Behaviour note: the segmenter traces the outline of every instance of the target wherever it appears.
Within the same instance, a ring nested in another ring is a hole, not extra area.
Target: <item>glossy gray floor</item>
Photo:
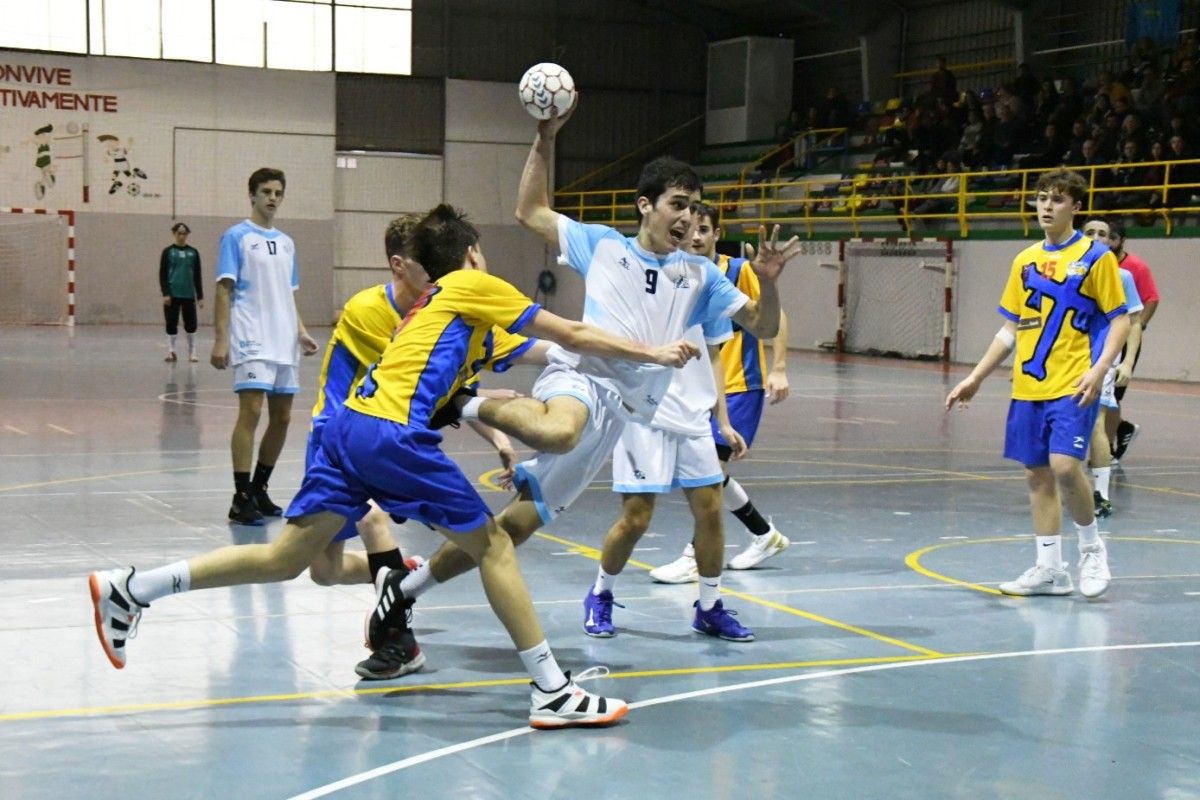
[[[603,475],[573,510],[521,549],[523,568],[560,663],[574,669],[606,664],[613,674],[594,686],[635,705],[622,725],[603,731],[534,732],[525,726],[528,692],[519,662],[471,575],[423,597],[415,620],[429,663],[423,672],[381,685],[354,680],[369,586],[321,588],[308,581],[198,592],[159,601],[147,612],[124,671],[112,670],[95,639],[84,576],[92,569],[127,564],[154,566],[230,542],[262,541],[278,533],[279,521],[255,530],[226,524],[230,480],[227,444],[235,407],[228,376],[202,364],[162,364],[161,334],[150,328],[0,328],[0,600],[5,611],[0,623],[0,798],[562,797],[829,798],[1200,798],[1200,680],[1200,512],[1197,387],[1142,383],[1130,392],[1127,409],[1143,429],[1115,480],[1116,515],[1104,524],[1116,578],[1108,597],[1018,600],[996,596],[995,583],[1017,576],[1033,559],[1022,473],[998,456],[1008,382],[994,377],[968,413],[944,415],[940,401],[961,370],[795,354],[791,360],[792,398],[768,412],[753,456],[734,472],[794,544],[758,570],[727,575],[727,603],[759,637],[753,644],[703,640],[688,629],[695,588],[654,585],[644,570],[674,557],[689,535],[690,519],[680,496],[667,497],[617,589],[617,638],[592,641],[581,632],[581,599],[596,570],[595,550],[619,506]],[[290,439],[272,487],[281,502],[298,486],[316,362],[307,362]],[[480,441],[464,430],[446,438],[470,476],[482,476],[496,465]],[[398,531],[408,551],[429,553],[436,535],[411,525]],[[528,386],[535,372],[521,367],[501,377],[503,385]],[[731,554],[747,537],[731,515],[726,530]],[[485,496],[499,509],[507,495],[490,489]]]

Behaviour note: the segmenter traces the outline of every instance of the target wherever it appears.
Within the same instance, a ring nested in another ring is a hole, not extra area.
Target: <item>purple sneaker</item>
[[[585,618],[584,625],[584,631],[590,636],[598,638],[610,638],[615,636],[615,629],[612,623],[612,606],[625,607],[615,602],[612,592],[607,590],[603,591],[598,595],[589,589],[584,601]]]
[[[717,600],[712,609],[705,611],[700,608],[699,601],[694,602],[696,613],[692,626],[693,630],[699,633],[720,638],[728,641],[745,642],[754,641],[755,634],[734,619],[736,612],[728,611],[724,608],[722,600]]]

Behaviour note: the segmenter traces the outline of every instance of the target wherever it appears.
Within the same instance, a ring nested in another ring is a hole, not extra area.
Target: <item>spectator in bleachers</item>
[[[854,117],[850,103],[836,87],[829,87],[824,98],[816,107],[816,114],[813,127],[820,128],[837,128],[850,126]]]
[[[1102,126],[1107,115],[1112,112],[1112,108],[1111,101],[1107,94],[1101,93],[1096,93],[1090,111],[1086,119],[1086,123],[1089,129]]]
[[[1002,106],[1008,109],[1012,118],[1018,119],[1024,122],[1028,112],[1029,106],[1020,96],[1016,94],[1011,86],[1001,85],[995,89],[995,100],[997,107],[997,114],[999,118],[999,107]]]
[[[930,94],[936,98],[944,98],[948,104],[956,102],[958,95],[955,74],[947,67],[947,58],[940,54],[937,58],[937,67],[931,77]]]
[[[1129,139],[1124,142],[1122,155],[1110,172],[1112,187],[1118,190],[1097,195],[1096,207],[1113,210],[1120,209],[1139,209],[1151,207],[1152,193],[1139,187],[1150,185],[1154,182],[1153,168],[1149,168],[1139,163],[1146,160],[1136,139]]]
[[[1029,153],[1029,138],[1024,121],[1015,116],[1009,104],[998,102],[996,108],[998,120],[995,133],[995,142],[994,159],[996,163],[1004,165],[1013,165],[1015,155]]]
[[[1182,60],[1178,71],[1168,85],[1165,93],[1168,110],[1187,119],[1194,119],[1200,106],[1197,101],[1197,97],[1200,92],[1200,73],[1196,68],[1196,61],[1190,58]]]
[[[1196,129],[1186,118],[1179,114],[1172,114],[1165,133],[1165,137],[1169,142],[1171,138],[1177,136],[1182,138],[1186,142],[1191,142],[1195,140],[1196,136]]]
[[[883,129],[880,136],[883,147],[875,156],[875,161],[882,159],[889,163],[904,162],[908,160],[911,147],[911,140],[906,126],[901,116],[896,116],[891,125]]]
[[[1184,60],[1190,59],[1194,62],[1200,59],[1200,46],[1197,39],[1196,32],[1193,30],[1183,35],[1180,41],[1178,48],[1171,54],[1170,61],[1170,70],[1177,71]]]
[[[1078,84],[1073,78],[1068,76],[1061,79],[1058,106],[1055,113],[1055,122],[1065,129],[1083,116],[1085,107],[1084,98],[1078,88]]]
[[[1140,84],[1133,92],[1135,109],[1148,119],[1159,120],[1161,117],[1166,90],[1166,85],[1162,80],[1156,66],[1149,65],[1143,70]]]
[[[1144,155],[1148,149],[1150,138],[1140,117],[1135,114],[1127,114],[1122,120],[1116,146],[1123,154],[1125,150],[1125,143],[1132,140],[1137,142],[1139,150]]]
[[[935,172],[946,177],[934,179],[928,182],[918,191],[922,193],[939,193],[944,197],[928,197],[920,200],[911,212],[916,215],[946,213],[957,210],[957,200],[962,166],[957,152],[950,151],[940,155],[935,164]],[[920,224],[934,221],[917,219],[915,223]]]
[[[1017,74],[1012,84],[1012,91],[1024,102],[1026,109],[1032,108],[1036,101],[1036,97],[1041,87],[1041,83],[1028,63],[1023,62],[1018,65]]]
[[[1125,84],[1119,81],[1111,70],[1104,70],[1100,74],[1096,90],[1096,94],[1104,94],[1108,96],[1109,100],[1114,102],[1119,99],[1124,100],[1128,104],[1131,100],[1131,91]]]
[[[1200,183],[1200,165],[1194,164],[1172,165],[1170,175],[1172,184],[1181,184]],[[1175,208],[1196,205],[1192,198],[1200,194],[1200,186],[1171,189],[1168,193],[1166,205],[1171,208]],[[1177,161],[1195,158],[1195,154],[1189,150],[1186,140],[1180,135],[1174,135],[1169,139],[1167,152],[1165,156],[1169,161]]]
[[[1085,167],[1094,167],[1106,163],[1098,157],[1096,143],[1093,138],[1085,138],[1081,144],[1079,154],[1069,153],[1065,165],[1078,170],[1087,177],[1090,173]],[[1093,179],[1093,186],[1098,185]]]
[[[958,146],[960,158],[965,165],[975,169],[984,166],[989,163],[983,143],[983,119],[979,112],[972,110],[968,112],[968,121],[964,127]]]
[[[1045,125],[1041,137],[1032,144],[1032,152],[1020,161],[1019,165],[1022,169],[1031,168],[1047,168],[1061,165],[1069,148],[1069,143],[1065,136],[1060,134],[1056,125],[1051,121]]]
[[[1064,160],[1067,166],[1079,163],[1083,156],[1082,153],[1084,142],[1088,140],[1088,133],[1083,119],[1075,119],[1071,126],[1067,150]]]
[[[917,116],[916,126],[912,132],[912,148],[918,150],[914,165],[919,174],[927,174],[933,170],[939,157],[957,142],[957,138],[948,140],[948,130],[941,120],[937,119],[936,113],[921,109]]]
[[[1035,98],[1033,115],[1036,123],[1043,126],[1049,122],[1053,122],[1059,101],[1059,94],[1051,79],[1044,79]]]
[[[1120,152],[1118,142],[1121,131],[1121,119],[1111,110],[1105,117],[1102,125],[1092,130],[1092,138],[1096,141],[1098,157],[1107,163],[1115,162],[1119,156]]]

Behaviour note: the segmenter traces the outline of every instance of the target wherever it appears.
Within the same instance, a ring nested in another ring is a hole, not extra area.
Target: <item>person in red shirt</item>
[[[1144,305],[1140,320],[1144,340],[1144,331],[1157,309],[1160,297],[1150,268],[1141,258],[1124,249],[1126,234],[1125,223],[1118,217],[1112,217],[1107,220],[1109,227],[1109,246],[1118,259],[1121,268],[1128,270],[1132,274],[1139,295]],[[1114,464],[1122,457],[1140,431],[1140,426],[1135,423],[1122,419],[1120,406],[1114,414],[1106,415],[1107,434],[1111,444]],[[1117,386],[1115,393],[1118,404],[1124,398],[1127,386]],[[1141,345],[1133,354],[1125,354],[1125,358],[1131,358],[1135,370],[1141,350]]]

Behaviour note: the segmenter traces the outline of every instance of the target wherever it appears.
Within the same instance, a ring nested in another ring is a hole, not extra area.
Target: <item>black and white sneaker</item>
[[[267,494],[267,485],[251,488],[251,496],[257,509],[263,517],[281,517],[283,513],[283,508],[275,504]]]
[[[424,666],[426,660],[411,630],[405,629],[386,642],[369,657],[358,664],[355,669],[356,674],[367,680],[391,680],[419,670]]]
[[[629,709],[625,701],[593,694],[579,687],[567,671],[567,683],[559,689],[547,691],[532,682],[531,705],[529,723],[531,727],[539,729],[552,729],[568,727],[595,727],[611,725],[626,715]],[[582,672],[577,680],[582,681],[608,674],[607,668],[593,668]]]
[[[121,669],[126,665],[125,646],[127,640],[135,637],[142,610],[149,607],[135,600],[128,590],[128,581],[135,571],[133,567],[94,572],[89,577],[89,587],[94,609],[94,620],[97,634],[107,657],[115,668]]]
[[[1113,458],[1118,460],[1124,457],[1129,447],[1136,438],[1140,430],[1140,425],[1130,422],[1126,420],[1122,420],[1118,427],[1116,438],[1116,445],[1112,451]]]
[[[414,601],[404,596],[399,586],[410,570],[406,567],[402,569],[390,569],[383,566],[375,576],[376,604],[365,620],[364,629],[365,645],[373,651],[379,650],[389,641],[395,638],[402,632],[409,629]]]
[[[258,508],[253,497],[248,494],[238,492],[233,495],[228,515],[229,520],[237,524],[259,526],[264,525],[264,518],[262,513]]]

